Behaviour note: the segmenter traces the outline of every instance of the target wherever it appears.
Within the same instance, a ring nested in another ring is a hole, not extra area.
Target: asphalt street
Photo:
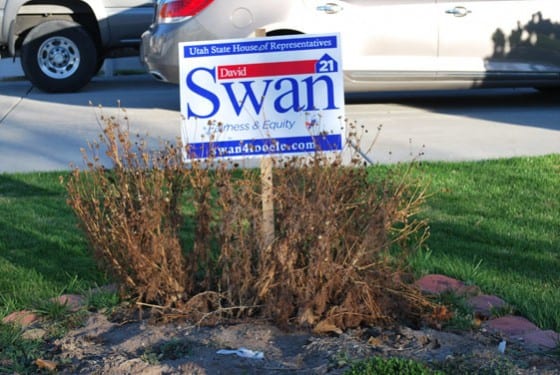
[[[421,154],[421,159],[454,161],[488,159],[515,156],[527,156],[560,153],[560,104],[548,99],[544,102],[531,90],[511,90],[500,92],[497,100],[491,90],[478,93],[440,93],[426,96],[426,93],[399,95],[374,95],[367,97],[350,97],[346,109],[346,118],[369,130],[360,145],[370,160],[377,163],[392,163],[411,160]],[[161,140],[174,141],[180,134],[179,87],[158,82],[146,74],[123,76],[98,76],[81,92],[69,94],[46,94],[34,88],[23,77],[18,65],[5,59],[0,61],[0,173],[39,171],[66,170],[72,165],[83,165],[81,149],[99,137],[103,116],[112,116],[122,124],[128,124],[132,133],[139,133],[155,144]],[[448,95],[456,95],[457,99],[450,99]]]

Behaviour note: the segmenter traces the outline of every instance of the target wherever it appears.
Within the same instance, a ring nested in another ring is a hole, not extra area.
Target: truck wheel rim
[[[38,51],[37,56],[39,66],[42,72],[50,78],[59,79],[67,78],[73,75],[79,67],[80,61],[80,53],[76,44],[71,40],[67,38],[59,36],[46,39],[41,45]]]

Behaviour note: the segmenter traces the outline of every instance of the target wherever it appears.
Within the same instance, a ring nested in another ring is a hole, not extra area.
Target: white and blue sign
[[[180,43],[179,48],[181,112],[183,116],[182,125],[183,144],[188,145],[189,158],[226,157],[230,158],[269,155],[302,154],[318,151],[341,151],[344,143],[344,93],[339,34],[321,35],[297,35],[248,39]]]

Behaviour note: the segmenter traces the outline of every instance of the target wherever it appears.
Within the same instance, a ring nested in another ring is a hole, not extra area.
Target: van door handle
[[[325,3],[327,4],[320,5],[316,7],[316,10],[323,12],[327,14],[334,14],[339,12],[344,9],[338,4],[334,3]]]
[[[446,14],[450,14],[456,17],[463,17],[473,12],[464,7],[460,6],[452,9],[446,10]]]

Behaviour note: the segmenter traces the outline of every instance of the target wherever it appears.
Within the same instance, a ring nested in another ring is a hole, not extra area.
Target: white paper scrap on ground
[[[507,341],[503,340],[499,343],[498,347],[498,351],[503,354],[505,353],[506,347],[506,342]]]
[[[248,349],[244,348],[240,348],[235,350],[230,350],[222,349],[217,351],[217,354],[223,354],[225,355],[234,354],[240,357],[248,358],[253,359],[263,359],[264,357],[264,353],[259,351],[255,351]]]

